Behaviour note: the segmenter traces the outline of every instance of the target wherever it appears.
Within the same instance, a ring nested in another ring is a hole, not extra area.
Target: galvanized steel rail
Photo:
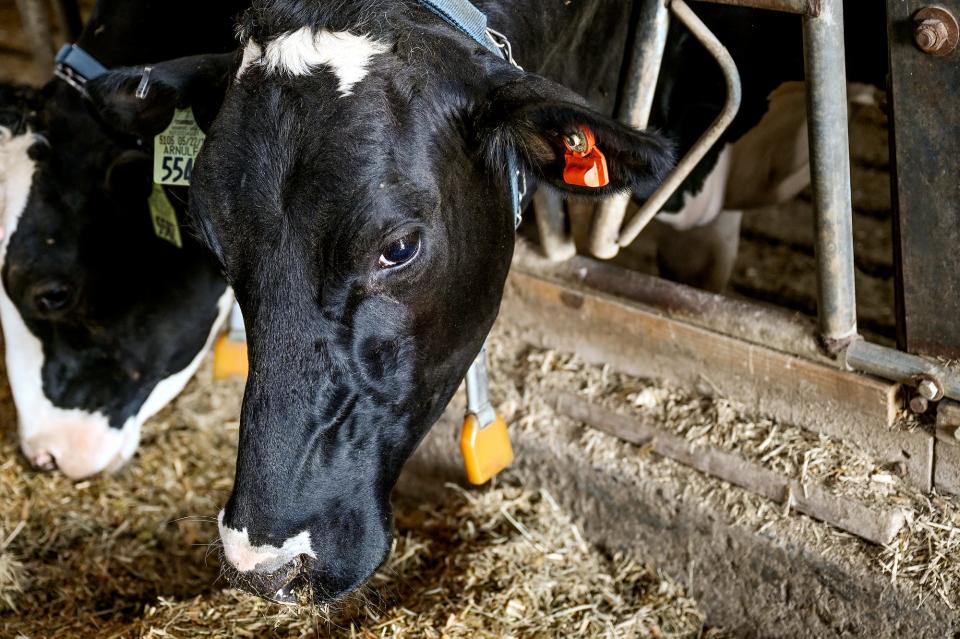
[[[697,16],[683,0],[671,0],[670,10],[691,32],[714,57],[722,70],[726,84],[727,98],[723,109],[708,129],[685,155],[656,191],[651,195],[621,232],[618,241],[619,246],[624,247],[629,245],[659,212],[669,199],[733,121],[739,109],[742,93],[739,73],[732,57],[723,45]]]

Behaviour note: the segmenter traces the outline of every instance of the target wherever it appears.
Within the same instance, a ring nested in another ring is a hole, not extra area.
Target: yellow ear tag
[[[169,126],[154,138],[154,167],[153,178],[155,183],[173,186],[189,186],[195,161],[205,138],[195,120],[192,109],[176,110]]]
[[[232,339],[228,334],[223,334],[217,340],[214,347],[214,356],[213,371],[215,379],[225,379],[233,377],[247,377],[249,370],[247,344],[245,340]]]
[[[182,244],[176,212],[169,200],[162,186],[158,184],[154,184],[148,203],[154,231],[156,236],[169,242],[177,247],[182,249]]]
[[[225,379],[235,377],[247,377],[249,372],[248,352],[245,328],[241,311],[239,305],[234,303],[228,322],[228,330],[218,338],[214,346],[213,355],[214,355],[213,372],[215,379]]]
[[[506,423],[499,415],[485,427],[480,427],[479,421],[475,415],[469,413],[465,419],[461,437],[461,449],[468,481],[475,485],[481,485],[509,466],[513,460],[513,451]]]

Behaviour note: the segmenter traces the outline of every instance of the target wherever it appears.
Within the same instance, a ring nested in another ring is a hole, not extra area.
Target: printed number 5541
[[[164,183],[185,181],[190,183],[193,165],[193,158],[187,158],[180,156],[164,156],[162,162],[161,167],[163,171],[162,182]]]

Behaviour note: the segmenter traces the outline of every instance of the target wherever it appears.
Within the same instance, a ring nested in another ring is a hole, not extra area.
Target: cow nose
[[[74,287],[66,281],[61,279],[49,279],[37,283],[32,286],[28,294],[32,305],[40,314],[44,315],[62,312],[70,308],[75,300]]]
[[[301,556],[316,557],[311,545],[309,532],[305,530],[285,540],[279,545],[251,543],[246,526],[238,530],[224,522],[224,510],[218,516],[219,529],[225,557],[229,565],[241,573],[255,572],[260,573],[271,573],[287,567],[292,563],[296,563]]]
[[[49,451],[41,451],[31,455],[29,459],[32,466],[38,470],[47,471],[51,471],[56,470],[57,465],[55,456]]]

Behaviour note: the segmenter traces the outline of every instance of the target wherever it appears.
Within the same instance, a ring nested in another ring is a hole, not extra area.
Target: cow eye
[[[417,256],[420,250],[421,240],[419,231],[415,231],[393,241],[385,247],[379,258],[379,265],[381,269],[388,269],[396,267],[408,262]]]

